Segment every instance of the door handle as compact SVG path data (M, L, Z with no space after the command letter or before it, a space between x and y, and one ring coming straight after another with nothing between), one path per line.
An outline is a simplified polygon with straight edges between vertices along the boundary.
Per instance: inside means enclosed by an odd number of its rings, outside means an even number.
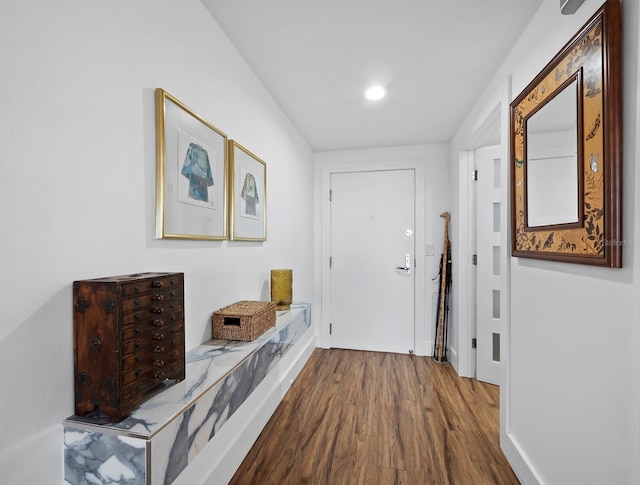
M408 274L410 274L411 270L410 266L411 264L411 259L410 254L406 254L405 257L405 266L401 267L396 267L396 269L403 270Z

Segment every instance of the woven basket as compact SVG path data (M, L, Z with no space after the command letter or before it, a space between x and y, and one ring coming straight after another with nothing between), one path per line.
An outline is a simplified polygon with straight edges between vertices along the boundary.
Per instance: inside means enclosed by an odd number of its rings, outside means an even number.
M212 330L213 338L220 339L250 341L254 340L275 324L276 318L276 303L269 301L241 301L218 310L214 312L212 319Z

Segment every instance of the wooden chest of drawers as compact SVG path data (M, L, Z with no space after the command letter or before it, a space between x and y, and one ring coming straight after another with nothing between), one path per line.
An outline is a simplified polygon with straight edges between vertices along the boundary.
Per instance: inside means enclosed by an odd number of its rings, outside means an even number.
M184 273L141 273L73 282L73 299L75 391L75 413L80 417L92 412L108 416L111 421L118 422L128 416L133 408L142 402L146 393L169 379L182 380L185 376L184 311Z

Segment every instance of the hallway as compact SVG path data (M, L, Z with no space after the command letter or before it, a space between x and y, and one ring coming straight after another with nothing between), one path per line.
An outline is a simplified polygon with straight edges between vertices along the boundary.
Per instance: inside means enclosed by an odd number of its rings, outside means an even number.
M232 484L368 484L433 484L506 485L519 483L499 447L499 388L470 379L460 378L449 364L441 365L426 357L335 349L316 349L234 476Z

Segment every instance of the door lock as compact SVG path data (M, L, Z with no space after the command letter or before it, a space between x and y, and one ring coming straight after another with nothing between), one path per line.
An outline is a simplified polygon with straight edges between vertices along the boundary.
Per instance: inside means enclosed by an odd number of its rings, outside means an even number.
M407 274L410 274L411 270L410 265L411 267L411 259L410 254L406 254L405 257L405 266L401 267L395 267L400 270L404 270Z

